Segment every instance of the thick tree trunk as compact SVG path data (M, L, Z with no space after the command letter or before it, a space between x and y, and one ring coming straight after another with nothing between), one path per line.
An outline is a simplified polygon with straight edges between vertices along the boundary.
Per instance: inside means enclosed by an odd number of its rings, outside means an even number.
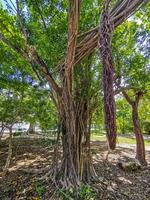
M60 171L61 174L59 176L61 177L62 175L62 181L65 187L74 186L76 186L75 187L79 185L78 172L78 156L80 155L78 155L76 139L76 133L74 130L74 121L71 119L70 119L65 115L66 120L63 119L63 129L62 136L63 152L63 156Z
M110 22L110 18L108 9L108 5L110 1L105 1L104 10L101 21L101 24L99 32L99 45L101 56L103 67L103 81L104 101L104 105L105 123L106 131L109 147L111 150L115 149L116 145L116 112L114 94L114 90L113 86L114 82L114 70L112 54L111 47L111 40L112 28Z
M85 182L89 182L93 179L94 179L96 175L92 164L92 160L90 152L90 125L91 121L88 119L90 119L89 104L89 94L90 88L89 77L91 64L92 63L88 62L87 67L84 71L80 72L80 76L78 73L78 77L75 78L74 83L74 87L73 98L71 98L72 102L72 117L73 116L71 124L74 132L73 142L70 146L75 150L72 154L73 158L73 164L78 182L78 183ZM63 136L63 155L64 161L66 156L66 151L68 152L70 150L66 150L66 145L67 135L66 136L67 128L67 124L71 118L69 116L67 120L63 120L63 127L62 125L63 131L62 130ZM60 111L61 112L63 111L64 118L63 116L62 119L66 119L66 114L67 108L69 104L64 104L62 110L62 105ZM68 93L68 98L70 98L69 95ZM70 130L70 135L71 133L71 128ZM66 89L65 92L67 91ZM85 95L86 92L86 97Z
M71 187L69 186L77 187L79 186L81 182L91 182L96 176L96 174L93 166L92 161L90 150L90 125L88 111L87 106L85 102L83 103L78 104L78 107L75 103L76 112L77 111L75 115L74 122L71 123L75 126L74 131L75 129L74 136L71 131L69 133L68 128L68 121L70 121L70 119L64 120L66 116L66 115L62 117L62 113L63 109L61 109L61 116L62 122L61 120L62 134L62 139L63 153L60 165L56 164L56 165L58 165L53 168L57 168L57 172L55 174L55 180L62 184L65 187Z
M145 155L145 148L144 141L140 126L138 112L138 106L135 104L133 104L132 107L132 117L134 128L134 132L136 139L136 158L140 163L140 164L144 165L146 164Z
M62 73L62 95L60 101L60 113L62 121L64 131L62 136L63 150L63 157L62 161L61 166L57 175L64 187L68 187L72 186L74 187L78 187L80 183L80 147L82 143L82 138L78 133L77 127L76 124L76 114L74 98L73 93L73 81L74 69L73 62L74 64L76 46L78 30L78 25L80 13L79 14L80 6L80 1L78 0L73 0L69 1L69 13L68 40L67 53L65 63L64 70Z

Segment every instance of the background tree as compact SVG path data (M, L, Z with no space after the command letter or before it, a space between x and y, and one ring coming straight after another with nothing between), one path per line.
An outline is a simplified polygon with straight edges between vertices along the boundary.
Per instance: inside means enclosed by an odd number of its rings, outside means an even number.
M138 111L139 102L142 97L145 93L149 91L149 84L150 80L149 79L150 75L149 66L149 60L146 53L143 51L144 52L139 51L140 47L140 39L141 35L139 34L140 30L138 23L139 22L134 21L130 22L127 22L126 25L128 27L133 27L129 30L130 32L127 36L127 37L122 37L119 43L119 39L117 42L120 47L115 51L114 52L117 66L116 75L117 79L116 80L116 85L127 101L130 105L132 109L132 118L135 136L136 138L136 157L142 165L146 163L145 158L145 153L144 140L143 138L139 120ZM123 42L124 44L128 37L128 43L124 48L122 48L122 44ZM126 33L126 31L122 29L121 31L122 33ZM133 30L134 32L134 37L131 37L132 33ZM119 36L119 30L117 34L116 32L116 37ZM122 56L120 58L120 52Z
M0 88L1 89L0 102L0 121L2 126L1 127L1 136L0 134L1 138L5 130L9 131L9 140L8 145L9 143L8 150L8 154L5 165L3 169L3 176L6 175L8 168L10 164L12 153L12 141L13 133L12 131L13 125L21 120L21 114L20 116L21 107L20 105L23 97L21 92L21 94L17 93L19 92L11 88L11 87L8 83L6 88Z

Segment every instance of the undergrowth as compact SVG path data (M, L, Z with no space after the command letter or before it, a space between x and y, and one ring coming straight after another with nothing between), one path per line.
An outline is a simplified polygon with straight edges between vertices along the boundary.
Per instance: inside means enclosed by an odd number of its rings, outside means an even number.
M83 183L77 192L76 190L72 188L68 189L59 189L58 194L59 198L61 198L63 200L76 200L74 199L79 200L96 200L96 196L97 196L95 191L89 186L84 184Z

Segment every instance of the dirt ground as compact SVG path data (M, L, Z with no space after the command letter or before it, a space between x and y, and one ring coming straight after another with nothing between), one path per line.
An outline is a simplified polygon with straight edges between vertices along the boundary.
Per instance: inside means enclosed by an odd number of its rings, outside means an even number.
M31 174L29 169L39 169L49 165L53 154L53 141L50 140L25 138L13 138L13 155L10 168L8 173L6 177L2 178L2 168L4 165L7 155L7 151L8 147L7 140L1 141L0 146L0 200L56 200L52 196L53 191L53 187L51 187L51 182L45 180L40 181L38 176L44 175ZM127 160L131 160L134 156L134 152L132 149L121 147L119 147L114 151L110 153L106 161L107 147L105 142L93 141L91 151L92 152L95 169L100 180L101 184L97 183L95 187L97 188L99 194L97 199L102 200L150 200L150 152L147 151L147 156L148 166L144 167L138 171L132 172L126 172L120 169L117 165L118 161Z

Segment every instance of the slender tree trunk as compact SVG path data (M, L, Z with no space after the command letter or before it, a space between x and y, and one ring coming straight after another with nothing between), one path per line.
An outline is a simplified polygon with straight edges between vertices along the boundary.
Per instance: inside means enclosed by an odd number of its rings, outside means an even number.
M85 133L84 131L84 136L85 142L83 143L83 147L82 152L83 150L83 156L82 158L83 162L82 177L82 181L86 183L89 183L97 177L97 175L94 168L92 161L90 140L91 136L91 118L90 115L88 119L87 117L87 122L88 122L85 127L86 131Z
M122 131L122 134L125 134L125 117L123 116Z
M31 122L30 122L28 131L26 132L30 134L35 134L35 124Z
M0 141L1 141L5 128L3 125L4 124L2 124L0 132Z
M7 159L5 165L3 169L3 176L5 176L7 172L10 165L10 163L12 155L12 139L13 133L12 132L12 128L10 128L9 132L10 130L9 140L8 153Z
M114 94L114 90L113 86L114 82L114 70L112 54L111 48L112 28L110 22L110 18L109 14L108 7L110 1L106 0L104 4L104 11L101 20L101 24L99 32L99 45L101 56L103 67L103 81L104 101L104 105L105 123L106 131L109 147L111 150L115 149L116 145L116 112Z
M124 96L128 102L131 106L132 110L132 117L134 129L134 133L136 138L136 157L140 163L140 164L144 165L148 164L146 163L145 154L145 147L144 140L141 129L139 120L138 111L138 107L140 99L143 95L144 93L140 91L136 92L135 95L135 100L133 101L124 90L123 92L122 92Z
M138 112L138 106L135 104L133 104L132 107L132 117L134 128L134 132L136 139L136 158L140 163L140 164L144 165L146 164L145 155L145 146L143 136L141 131L139 119Z

